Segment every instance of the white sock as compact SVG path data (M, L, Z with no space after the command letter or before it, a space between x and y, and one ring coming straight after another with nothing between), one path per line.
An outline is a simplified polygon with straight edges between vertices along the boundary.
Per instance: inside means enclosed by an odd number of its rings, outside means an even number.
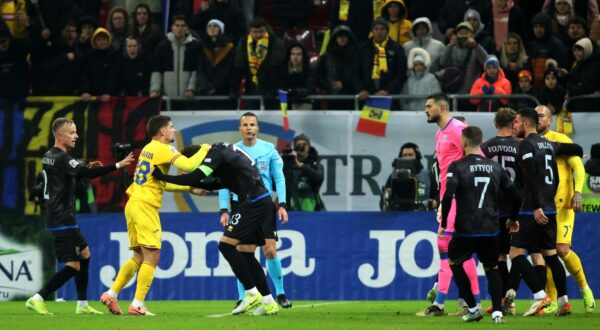
M585 287L580 290L581 292L582 293L587 292L585 291L590 290L589 286L587 286Z
M563 306L564 304L568 303L568 297L569 296L566 295L562 296L558 298L558 302L559 306Z
M38 294L40 293L36 293L32 298L35 300L42 301L44 301L44 298L40 295Z
M479 309L477 306L472 308L469 307L468 309L470 313L474 313Z
M501 311L494 311L492 314L492 318L501 317L503 317L503 315Z
M135 298L132 302L132 305L137 308L140 308L144 306L144 302L142 301L140 301L136 299Z
M270 304L271 304L275 301L274 300L271 294L268 295L263 297L263 301L262 302L267 305Z
M256 287L254 287L250 289L245 291L247 295L253 295L253 296L258 294L258 291Z
M442 310L444 310L444 304L435 303L434 301L433 305L437 306Z
M464 299L460 298L458 300L459 307L468 307Z
M109 296L116 299L118 295L118 294L111 290L108 290L107 293Z
M535 293L534 294L534 298L535 300L539 300L544 299L547 295L545 291L543 290L541 290Z
M438 282L435 282L432 289L437 290L438 288Z
M88 301L86 300L78 300L77 302L77 306L80 307L87 307L88 305Z

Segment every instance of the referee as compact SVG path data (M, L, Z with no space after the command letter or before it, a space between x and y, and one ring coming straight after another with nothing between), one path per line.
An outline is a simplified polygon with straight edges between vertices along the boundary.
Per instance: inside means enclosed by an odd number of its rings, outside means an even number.
M43 193L47 208L47 229L54 235L54 244L58 261L65 264L63 268L52 276L48 282L33 296L26 301L26 307L39 314L50 315L44 302L46 298L73 277L75 278L78 300L75 314L103 314L87 304L88 269L90 258L90 253L88 245L78 226L75 216L75 193L77 180L85 177L92 178L107 174L115 170L128 165L134 161L132 152L119 162L113 165L105 166L99 161L94 161L87 164L78 161L68 154L69 149L74 148L78 137L75 123L69 119L62 117L53 121L52 130L55 140L55 145L45 153L42 160L44 182Z

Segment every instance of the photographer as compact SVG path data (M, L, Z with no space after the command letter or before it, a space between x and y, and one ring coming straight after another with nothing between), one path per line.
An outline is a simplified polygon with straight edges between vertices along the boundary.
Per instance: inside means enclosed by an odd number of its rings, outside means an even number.
M287 200L288 210L297 211L324 211L325 207L319 194L319 190L324 178L324 173L323 166L320 164L317 151L310 144L309 138L306 135L302 134L295 137L293 143L293 150L284 148L282 157L284 162L284 175L286 180Z
M419 211L437 208L437 202L430 198L430 176L427 170L425 170L421 162L422 156L418 146L413 143L409 142L402 145L398 156L392 164L394 169L388 178L385 185L382 188L382 193L380 203L380 209L383 211L408 211L415 210Z

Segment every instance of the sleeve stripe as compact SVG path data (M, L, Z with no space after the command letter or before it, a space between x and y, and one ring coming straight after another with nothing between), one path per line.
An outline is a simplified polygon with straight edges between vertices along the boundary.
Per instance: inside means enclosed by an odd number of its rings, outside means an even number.
M526 159L534 157L533 156L533 155L530 151L530 153L525 154L522 156L522 160L526 160Z
M180 154L175 155L172 159L171 158L170 164L173 164L177 158L178 158L182 155Z

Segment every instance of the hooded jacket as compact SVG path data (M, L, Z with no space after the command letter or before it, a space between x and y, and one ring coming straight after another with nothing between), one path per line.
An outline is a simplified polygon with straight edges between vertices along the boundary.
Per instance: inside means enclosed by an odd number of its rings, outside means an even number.
M223 22L226 28L223 35L227 36L236 46L241 37L245 35L247 31L246 26L246 20L243 12L238 5L232 3L233 0L223 2L221 1L212 1L212 3L207 11L203 12L199 10L190 23L190 28L199 32L203 39L208 38L206 31L206 26L211 19L217 19Z
M464 18L464 13L470 8L477 10L481 16L480 22L489 27L492 21L491 2L490 0L446 0L439 15L438 25L442 34L444 34L448 28L455 28Z
M510 82L505 78L503 70L499 66L497 78L491 83L486 74L485 71L480 78L476 80L471 89L470 93L471 95L500 94L512 94L512 88ZM479 105L477 112L484 111L491 112L496 111L499 106L498 104L506 105L510 102L506 99L492 99L488 100L478 99L470 99L471 104Z
M354 86L358 92L365 90L371 93L375 93L380 90L384 90L391 94L395 94L402 90L403 85L406 79L406 58L403 47L393 40L389 39L385 48L388 68L388 72L382 73L378 81L372 79L373 60L377 51L372 38L369 41L361 46L358 51L358 73L355 80Z
M300 168L290 167L284 166L284 173L286 180L286 193L288 210L293 211L312 211L306 209L306 205L314 205L314 211L325 211L325 206L320 196L319 191L324 179L324 169L318 158L318 152L314 147L310 146L307 158L301 161L302 165Z
M470 49L472 52L471 56L465 66L466 70L464 74L464 82L462 87L456 92L460 94L469 94L471 87L481 74L481 70L488 54L482 46L478 44L473 48L463 47L459 44L455 46L448 44L445 49L440 60L441 68L453 66L460 67L468 55Z
M573 48L577 46L584 48L583 60L575 62L573 67L569 73L567 79L567 90L569 97L573 97L583 95L588 95L600 90L600 64L596 56L593 55L593 46L590 38L583 38L576 42ZM597 100L579 100L571 102L569 106L571 111L584 112L596 111L597 107Z
M183 43L180 43L172 32L167 33L167 39L160 42L154 55L153 68L150 85L150 91L159 91L161 95L170 96L183 96L187 90L196 91L196 74L198 59L200 56L200 43L190 34L187 35Z
M353 85L354 81L354 77L357 73L357 60L355 53L357 48L354 36L350 28L344 25L339 25L333 30L325 53L320 57L318 65L319 84L321 88L325 90L328 94L352 94L357 93ZM336 41L336 37L341 33L348 34L348 44L343 48L339 47ZM340 81L342 84L342 89L335 92L332 86L334 81Z
M419 47L425 49L428 53L431 59L431 64L428 68L430 72L435 72L439 70L440 66L440 58L446 46L440 41L433 38L433 31L431 21L426 17L420 17L414 20L411 30L411 37L412 39L403 45L406 55L414 48ZM418 24L426 24L429 31L427 35L420 38L416 37L415 30Z
M232 73L235 54L235 47L229 39L221 34L215 41L210 38L203 42L197 71L198 91L201 94L206 94L210 89L215 89L215 95L228 95L230 86L230 81Z
M431 64L431 60L427 51L422 48L413 48L409 53L407 61L408 77L401 94L408 95L430 95L434 93L441 92L441 88L438 80L433 74L428 71ZM415 111L420 110L423 106L424 99L404 99L401 103L401 110L408 110ZM425 71L419 75L413 70L414 58L418 55L424 59Z
M286 60L283 65L281 89L288 91L290 100L306 97L314 92L316 83L316 74L310 64L310 60L309 55L305 47L300 43L295 42L289 46L286 52ZM291 52L294 47L300 47L302 50L302 72L290 72L288 65L290 58Z
M478 19L479 23L476 31L474 31L474 38L478 44L479 44L485 49L488 54L495 54L497 50L495 43L493 39L490 35L487 30L487 26L481 20L481 15L477 10L473 9L468 9L464 15L464 21L468 21L468 17L474 16Z
M411 33L412 24L410 20L408 20L408 11L405 5L403 0L387 0L381 9L380 16L384 18L388 23L389 33L389 37L393 40L397 42L401 45L403 45L412 39ZM393 3L400 5L399 14L400 19L396 22L391 22L388 12L388 6Z
M119 63L120 59L118 55L111 46L111 39L110 34L105 28L98 28L91 37L90 42L92 48L85 56L82 68L81 83L81 93L88 93L92 95L100 95L104 94L113 95L118 95L118 85L119 81L118 76ZM100 34L104 34L108 36L108 46L105 50L97 48L96 40Z
M534 85L538 91L543 84L543 76L546 66L547 59L553 59L557 61L559 67L564 68L568 67L566 49L563 43L556 37L552 35L552 27L551 18L545 14L541 13L535 15L531 22L532 27L537 24L544 26L545 30L545 35L541 38L537 38L534 34L532 40L530 50L528 52L531 64Z

